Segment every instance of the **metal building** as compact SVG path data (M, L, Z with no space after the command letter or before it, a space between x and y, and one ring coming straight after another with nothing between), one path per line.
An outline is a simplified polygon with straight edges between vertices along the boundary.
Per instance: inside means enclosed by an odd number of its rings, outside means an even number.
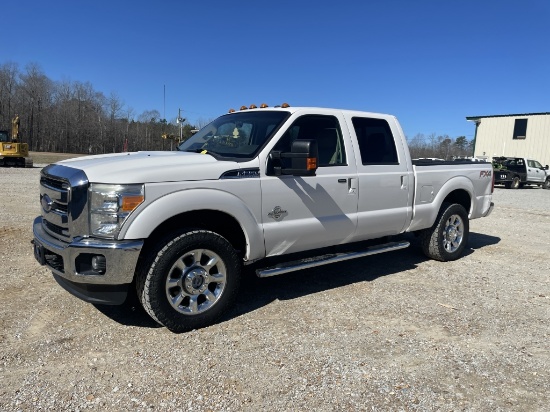
M501 156L534 158L544 165L550 165L550 112L534 113L482 116L469 116L465 119L476 124L475 137L474 156L491 158Z

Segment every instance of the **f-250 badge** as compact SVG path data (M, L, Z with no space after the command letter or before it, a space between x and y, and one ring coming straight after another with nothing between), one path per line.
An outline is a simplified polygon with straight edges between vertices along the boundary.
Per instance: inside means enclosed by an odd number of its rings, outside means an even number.
M280 220L288 214L286 210L283 210L280 206L276 206L268 215L271 219L272 218L277 221Z

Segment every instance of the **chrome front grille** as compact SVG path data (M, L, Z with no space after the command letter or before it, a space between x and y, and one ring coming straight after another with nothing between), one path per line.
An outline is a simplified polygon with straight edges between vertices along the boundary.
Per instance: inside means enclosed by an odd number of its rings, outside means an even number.
M68 239L70 234L68 228L65 228L60 225L55 225L57 224L52 223L45 219L43 219L43 225L46 230L51 234L55 234L61 236Z
M40 196L42 223L44 230L52 236L60 240L68 242L75 237L86 236L88 232L87 209L87 195L88 181L83 171L60 165L50 165L42 170L40 181Z
M42 208L43 225L45 230L52 235L59 238L64 238L68 241L70 237L68 213L69 193L69 181L58 180L50 176L46 176L42 175L40 181L40 200Z
M47 176L42 175L40 180L40 184L43 186L48 187L52 189L63 191L67 191L68 187L68 182L66 182L62 180L58 180L54 178Z

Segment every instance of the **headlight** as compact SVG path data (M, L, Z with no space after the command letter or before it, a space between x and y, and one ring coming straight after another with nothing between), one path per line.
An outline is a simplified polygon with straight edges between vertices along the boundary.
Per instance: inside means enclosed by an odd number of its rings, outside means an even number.
M119 232L124 221L132 211L140 205L144 200L144 185L122 185L100 184L91 184L89 189L90 193L90 226L92 235L108 238L114 238Z

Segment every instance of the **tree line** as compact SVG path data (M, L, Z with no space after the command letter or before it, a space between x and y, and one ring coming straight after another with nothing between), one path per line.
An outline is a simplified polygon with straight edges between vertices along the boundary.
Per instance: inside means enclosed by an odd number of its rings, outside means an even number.
M454 139L446 135L438 136L434 133L427 136L423 134L417 134L412 139L408 139L408 144L412 158L438 158L446 160L451 160L460 157L469 157L473 156L475 140L473 138L470 142L465 136L460 136Z
M0 130L11 130L11 119L18 113L20 121L19 130L22 142L28 143L31 151L96 154L126 151L149 150L171 150L179 140L181 134L184 140L192 135L192 131L205 125L209 122L200 120L196 127L184 121L180 131L180 125L162 118L158 110L148 110L136 116L133 109L125 104L114 91L107 96L94 89L91 83L76 81L53 81L47 77L36 62L27 65L21 71L16 63L8 62L0 65ZM413 158L423 157L449 159L460 156L472 156L474 140L468 141L464 135L453 139L447 135L437 136L433 133L427 136L419 133L407 141Z
M185 121L180 131L180 125L162 118L158 110L148 110L136 116L132 108L125 105L122 99L114 92L107 96L93 88L92 83L76 81L53 81L47 77L36 62L26 65L22 71L16 63L8 62L0 65L0 130L11 130L12 119L18 114L20 121L20 141L28 143L30 151L39 151L94 154L127 151L146 150L170 150L178 143L181 134L184 140L190 136L196 127Z

